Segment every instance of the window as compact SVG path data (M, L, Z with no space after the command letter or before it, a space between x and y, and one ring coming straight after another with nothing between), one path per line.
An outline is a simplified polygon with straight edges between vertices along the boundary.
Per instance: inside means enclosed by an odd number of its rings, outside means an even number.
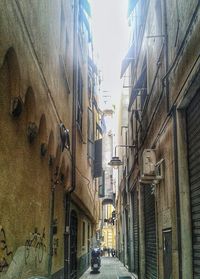
M102 175L102 139L99 139L95 141L95 152L94 169L94 177L101 177Z
M77 92L78 90L77 94L78 92L77 101L77 123L79 127L80 131L82 131L82 123L83 107L83 83L81 71L80 66L78 66L78 85Z
M82 246L85 246L85 222L83 222L82 225Z

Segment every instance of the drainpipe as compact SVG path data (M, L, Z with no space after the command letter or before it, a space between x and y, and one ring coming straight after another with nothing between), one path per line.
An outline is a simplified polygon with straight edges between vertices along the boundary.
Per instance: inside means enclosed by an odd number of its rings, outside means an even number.
M177 228L177 233L178 249L179 267L179 278L182 279L182 254L181 235L181 227L180 208L180 204L179 191L180 193L179 184L179 175L178 156L178 152L177 133L177 126L176 107L175 105L172 112L173 118L173 132L174 148L174 152L175 176L176 197L176 210Z
M52 269L52 265L53 249L53 228L54 212L55 196L55 183L52 179L51 194L51 205L50 222L50 233L49 248L49 252L48 269L48 278L50 279L52 278L51 273Z
M169 67L169 61L168 44L168 39L167 22L167 7L166 0L163 0L164 20L164 34L165 42L164 46L165 52L165 67L166 73L168 73ZM167 113L169 113L169 78L167 74L166 78L166 82L164 79L162 80L163 86L164 88L165 86L166 100L166 105ZM165 83L163 82L165 81Z
M78 66L78 5L77 0L74 0L74 21L73 44L73 92L72 115L72 163L71 180L72 182L71 189L65 193L65 217L64 240L64 279L70 279L70 212L71 196L72 192L74 192L76 185L76 122L77 100L77 80L78 74L77 76Z

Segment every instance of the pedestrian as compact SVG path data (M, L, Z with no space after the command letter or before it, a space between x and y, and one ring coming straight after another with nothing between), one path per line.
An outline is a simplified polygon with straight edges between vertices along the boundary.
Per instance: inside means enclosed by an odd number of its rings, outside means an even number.
M111 250L112 257L115 257L115 249L113 247Z
M112 249L108 248L108 255L110 258L110 254L111 250Z

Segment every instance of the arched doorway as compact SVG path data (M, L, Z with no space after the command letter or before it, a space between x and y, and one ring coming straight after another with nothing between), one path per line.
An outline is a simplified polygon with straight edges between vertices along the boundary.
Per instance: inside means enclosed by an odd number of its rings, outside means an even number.
M77 235L78 221L76 212L73 210L72 210L70 218L70 278L72 279L76 279L77 277Z

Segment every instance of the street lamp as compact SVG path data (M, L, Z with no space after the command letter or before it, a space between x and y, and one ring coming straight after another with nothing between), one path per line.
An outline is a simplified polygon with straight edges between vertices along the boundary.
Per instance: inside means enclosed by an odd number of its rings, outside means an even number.
M113 156L109 163L107 164L115 168L120 167L118 166L123 165L123 162L120 160L118 156Z
M117 147L135 148L135 145L116 145L115 148L115 157L114 155L108 164L109 165L113 167L113 168L117 168L122 165L123 165L123 162L118 158L120 157L116 156L116 151Z

